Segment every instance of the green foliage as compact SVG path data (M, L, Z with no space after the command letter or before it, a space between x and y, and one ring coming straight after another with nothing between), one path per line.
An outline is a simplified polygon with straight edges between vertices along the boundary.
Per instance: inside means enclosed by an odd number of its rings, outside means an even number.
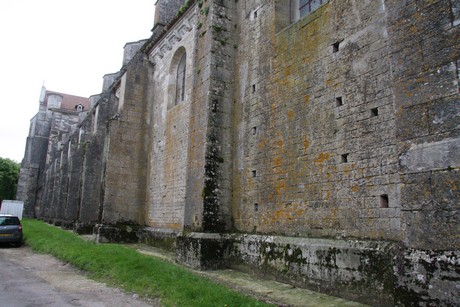
M191 3L191 1L189 0L187 0L180 8L177 14L175 15L178 16L179 16L183 14L189 7Z
M14 200L16 195L17 183L19 176L20 165L14 161L7 158L0 158L0 201L5 199Z
M141 254L127 247L117 244L97 244L83 240L71 232L56 228L35 220L24 219L23 222L26 244L36 251L51 254L64 261L72 264L90 273L90 277L113 286L120 287L128 291L135 292L143 296L160 298L162 305L167 306L269 306L231 290L206 278L197 275L182 267L163 260Z
M209 6L205 6L207 7L201 9L200 12L201 15L203 15L203 14L207 16L209 13Z

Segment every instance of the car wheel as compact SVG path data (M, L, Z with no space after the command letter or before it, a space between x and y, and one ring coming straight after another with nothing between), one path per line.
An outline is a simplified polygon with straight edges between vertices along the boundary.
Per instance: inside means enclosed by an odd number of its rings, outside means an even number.
M17 241L19 242L15 242L15 247L21 247L22 245L22 241Z

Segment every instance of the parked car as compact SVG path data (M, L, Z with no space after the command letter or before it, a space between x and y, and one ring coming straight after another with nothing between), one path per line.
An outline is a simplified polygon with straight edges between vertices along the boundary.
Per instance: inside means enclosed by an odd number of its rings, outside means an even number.
M12 243L18 247L22 245L23 238L22 225L19 218L15 216L8 214L0 214L0 243Z

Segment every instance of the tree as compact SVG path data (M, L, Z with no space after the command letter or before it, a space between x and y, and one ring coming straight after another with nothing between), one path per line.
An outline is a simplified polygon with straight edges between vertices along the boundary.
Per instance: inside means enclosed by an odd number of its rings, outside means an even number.
M17 186L17 182L19 177L20 164L14 161L7 158L0 158L0 201L7 199L11 199L11 200L15 199Z

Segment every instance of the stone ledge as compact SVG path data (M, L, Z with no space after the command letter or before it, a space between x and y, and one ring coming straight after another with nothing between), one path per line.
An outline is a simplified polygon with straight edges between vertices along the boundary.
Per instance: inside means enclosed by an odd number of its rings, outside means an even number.
M448 305L456 301L460 296L457 287L460 275L455 269L459 262L459 251L436 252L408 249L395 242L351 240L323 239L247 234L232 234L181 232L165 229L123 225L95 225L96 241L100 243L113 242L144 243L175 252L176 261L191 268L201 270L214 270L230 268L286 283L300 288L304 288L376 306L427 304ZM441 289L449 289L450 295L442 294Z

